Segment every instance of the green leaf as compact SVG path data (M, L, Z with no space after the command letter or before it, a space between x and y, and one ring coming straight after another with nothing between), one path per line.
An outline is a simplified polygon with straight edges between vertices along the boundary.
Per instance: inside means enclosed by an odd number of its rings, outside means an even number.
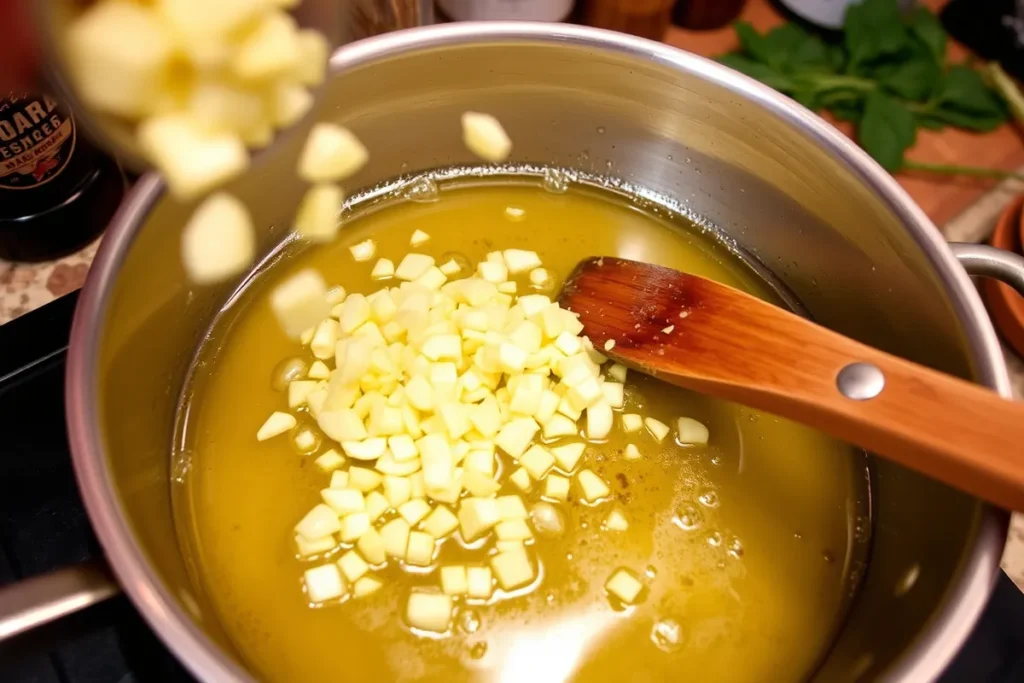
M922 54L905 60L885 65L875 70L873 75L880 83L884 89L904 99L921 102L927 100L933 93L940 76L939 66L929 56Z
M940 108L949 109L986 116L1006 116L1005 105L993 91L989 89L978 72L966 66L958 65L950 68L940 84L936 97L936 101Z
M743 51L754 60L780 71L811 71L829 73L834 73L836 62L835 55L823 41L807 32L796 24L790 23L784 24L763 35L747 22L737 22L734 27Z
M861 102L841 102L825 106L838 120L858 123L861 119L863 115L863 106Z
M897 0L865 0L861 3L850 5L847 10L844 21L844 43L850 56L850 69L856 71L858 67L898 53L908 46L909 40L908 32L902 21Z
M946 122L935 118L927 114L915 116L915 120L918 126L924 128L931 130L942 130L947 126Z
M935 108L918 118L929 123L921 123L926 127L934 128L948 125L979 132L990 132L1006 122L1006 115L988 115L961 111L949 108Z
M813 111L817 111L821 108L820 99L817 92L813 90L796 90L789 95L796 101L805 107Z
M730 53L717 58L720 63L743 73L775 89L788 93L795 89L795 84L788 77L769 66L758 62L738 53Z
M779 55L773 52L773 48L768 42L765 36L761 35L749 22L739 21L734 24L734 29L741 46L742 51L755 60L763 64L775 67L780 66Z
M907 16L907 27L916 38L927 47L936 64L941 64L945 63L946 44L947 36L944 28L936 15L923 6L918 6Z
M876 91L868 94L858 130L858 141L865 150L888 171L893 172L897 171L903 163L904 153L914 142L916 135L914 115L901 104L883 93Z

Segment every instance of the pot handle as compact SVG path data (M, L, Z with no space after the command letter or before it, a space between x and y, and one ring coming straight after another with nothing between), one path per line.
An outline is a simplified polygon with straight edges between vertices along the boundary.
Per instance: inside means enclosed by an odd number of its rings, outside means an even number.
M1024 257L1011 252L986 245L970 243L949 243L950 248L968 274L975 276L994 278L1012 287L1024 297Z
M98 559L66 567L7 586L0 587L0 644L8 639L101 602L119 593L121 589L106 564Z

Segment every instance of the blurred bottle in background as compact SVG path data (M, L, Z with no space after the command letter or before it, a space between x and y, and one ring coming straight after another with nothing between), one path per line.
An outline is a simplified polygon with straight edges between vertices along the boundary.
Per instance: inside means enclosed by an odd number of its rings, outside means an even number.
M738 18L747 0L677 0L672 12L672 22L680 27L693 30L709 30L721 28Z
M437 0L437 4L444 17L456 21L501 20L538 21L558 22L568 18L573 8L574 0Z
M42 261L65 255L86 245L102 232L117 209L125 190L125 181L118 164L93 146L80 132L70 112L50 96L10 94L0 99L0 258L17 261Z
M583 0L580 16L583 23L591 26L623 32L655 40L662 40L666 30L670 25L674 0Z

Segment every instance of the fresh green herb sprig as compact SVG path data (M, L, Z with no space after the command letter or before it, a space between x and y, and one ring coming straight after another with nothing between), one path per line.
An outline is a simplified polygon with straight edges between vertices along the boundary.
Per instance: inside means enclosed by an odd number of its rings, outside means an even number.
M949 64L946 59L946 32L935 15L922 6L903 16L895 0L867 0L846 10L841 44L829 44L790 22L761 35L746 21L734 25L742 49L719 57L720 62L742 72L786 94L814 111L827 110L839 119L856 123L858 143L887 170L915 169L933 172L1000 177L1016 175L994 169L917 163L905 159L905 151L915 143L917 128L940 129L947 126L981 132L993 130L1010 117L1006 103L979 72L967 64Z

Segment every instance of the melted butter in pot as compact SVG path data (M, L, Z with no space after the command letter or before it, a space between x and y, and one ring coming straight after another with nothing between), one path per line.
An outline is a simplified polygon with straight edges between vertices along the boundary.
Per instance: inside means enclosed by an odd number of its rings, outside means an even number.
M537 188L498 184L445 190L438 202L401 202L352 221L335 244L312 248L262 274L218 323L203 355L210 371L196 377L183 427L193 467L176 492L176 511L184 547L238 651L260 679L283 682L336 680L619 681L679 680L796 682L808 676L840 623L850 592L849 575L866 543L855 541L854 527L864 525L863 461L850 447L794 423L661 384L630 372L624 408L672 424L678 416L694 417L711 429L708 447L686 447L615 429L608 443L589 447L585 459L610 486L629 519L629 530L616 533L601 528L610 507L563 506L562 529L536 535L543 580L528 594L489 605L459 608L453 636L441 639L418 638L401 624L400 611L411 586L437 584L436 576L412 575L391 567L382 572L387 586L371 597L316 609L307 606L300 587L305 563L294 557L293 525L318 499L328 478L286 438L256 444L255 430L284 400L271 381L276 367L302 350L280 331L267 302L268 289L301 268L316 267L328 281L365 294L380 287L369 276L377 256L400 261L416 228L430 234L430 241L415 249L443 261L453 254L474 264L493 249L524 248L537 251L558 284L582 257L608 255L653 262L710 277L768 299L774 296L745 264L693 226L643 213L603 194L576 190L557 195ZM605 597L604 582L620 566L634 571L646 583L640 604L623 610ZM370 237L378 241L375 260L355 264L347 247ZM473 555L453 542L444 545L440 561L455 562ZM631 441L644 458L627 462L622 453Z

